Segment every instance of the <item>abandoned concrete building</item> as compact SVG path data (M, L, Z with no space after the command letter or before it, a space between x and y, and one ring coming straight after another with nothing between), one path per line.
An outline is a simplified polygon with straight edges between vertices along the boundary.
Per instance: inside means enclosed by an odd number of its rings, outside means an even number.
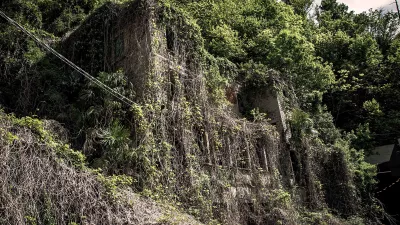
M393 144L380 146L376 147L372 152L372 154L366 157L365 161L372 164L376 166L377 174L376 178L379 181L377 185L376 194L379 199L386 209L388 209L388 213L394 215L398 213L398 204L400 200L399 186L400 184L400 139L398 139Z
M110 4L102 7L97 14L95 13L92 17L100 16L104 18L89 19L78 29L71 35L67 39L64 44L67 48L67 54L71 60L90 72L105 71L109 72L122 69L134 85L134 89L137 95L139 100L145 91L147 78L155 71L159 72L159 76L168 76L168 70L173 70L184 76L194 72L200 79L203 75L200 68L196 68L195 64L190 62L190 51L186 51L185 47L178 44L177 36L169 25L162 25L155 23L153 17L155 12L151 10L145 10L137 5L141 1L135 1L138 3L133 4L127 8L120 8ZM287 126L286 116L283 108L281 94L271 88L251 96L246 96L246 104L250 104L254 108L258 108L260 112L267 113L270 123L276 126L279 133L288 141L290 137L290 130ZM239 93L239 85L234 84L226 87L226 95L227 99L232 105L230 108L233 113L241 117ZM104 45L104 51L96 58L82 51L82 45L91 45L84 48L95 48ZM93 40L89 40L88 33L93 32L93 27L101 27L100 31L95 34L99 40L93 44ZM93 60L97 60L94 66L81 65L80 62L89 61L84 57L93 57ZM175 57L182 55L186 57Z
M138 5L140 1L127 7L120 7L110 4L105 5L95 13L80 27L65 40L64 45L67 49L65 53L69 59L90 73L105 71L111 72L122 69L132 84L136 95L135 101L140 102L149 95L155 95L156 100L168 108L174 107L175 103L173 99L176 94L174 76L179 76L181 85L188 88L181 93L187 98L195 98L198 104L205 109L211 109L207 99L207 92L204 86L204 75L202 70L191 54L191 49L197 47L189 40L178 40L179 35L174 28L175 24L162 24L154 17L155 11L151 7L143 8ZM224 145L224 151L213 150L210 143L212 139L208 133L200 133L196 144L200 145L206 155L202 170L214 170L215 167L228 169L235 168L236 174L235 173L237 184L225 191L224 195L250 202L252 193L261 191L251 184L255 182L251 170L256 167L261 168L263 174L259 176L263 186L276 186L271 179L281 183L281 178L274 178L278 167L285 167L281 170L287 184L293 182L293 171L289 153L285 151L280 151L281 141L287 142L290 137L290 133L285 116L282 100L279 94L271 89L246 99L254 107L267 114L270 119L270 123L276 126L276 130L271 130L270 134L260 134L261 137L251 137L251 141L240 139L255 134L247 134L240 136L232 137L228 135L220 140ZM232 105L230 114L237 118L229 118L229 120L240 120L239 104L237 95L240 91L238 86L227 87L226 96ZM87 53L87 49L101 49L105 51L96 53L94 57L92 52ZM91 66L81 63L93 60ZM186 131L185 135L191 135L196 131ZM216 198L216 204L226 198ZM183 141L179 146L186 145L192 145ZM159 91L150 93L155 88ZM251 147L249 141L254 142ZM285 163L279 159L281 156ZM95 32L94 27L98 28Z
M398 139L395 144L386 145L377 147L372 151L372 154L365 158L366 162L376 165L378 169L378 173L381 174L386 173L391 174L392 177L400 177L400 139Z

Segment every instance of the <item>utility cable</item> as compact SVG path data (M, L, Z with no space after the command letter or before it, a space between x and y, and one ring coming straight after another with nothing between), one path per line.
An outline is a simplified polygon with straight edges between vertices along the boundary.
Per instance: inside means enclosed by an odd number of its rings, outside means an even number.
M397 180L388 186L377 192L375 193L379 194L385 191L389 188L390 188L399 182L400 182L400 178L397 179Z
M99 87L108 92L116 98L118 99L129 106L137 104L131 100L100 81L96 78L92 76L81 68L69 60L38 38L33 34L27 30L22 26L12 19L8 17L5 13L0 10L0 16L4 18L6 20L24 33L31 38L40 46L41 46L48 51L67 64L72 68L78 72L90 81L97 85Z

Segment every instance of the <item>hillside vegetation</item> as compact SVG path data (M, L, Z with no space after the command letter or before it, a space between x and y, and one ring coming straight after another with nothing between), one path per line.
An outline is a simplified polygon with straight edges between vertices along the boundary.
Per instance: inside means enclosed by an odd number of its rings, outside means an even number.
M72 150L67 144L62 141L66 139L66 132L58 122L49 120L42 121L31 117L26 117L19 119L14 116L0 112L0 145L2 150L0 156L2 164L1 181L2 179L1 201L2 207L0 224L67 224L72 225L79 224L155 224L164 222L178 224L198 224L193 218L179 213L175 209L165 206L156 204L133 193L129 186L132 182L132 178L125 176L114 176L106 177L101 174L101 170L94 170L86 167L85 157L82 153Z
M399 25L398 15L377 10L356 14L335 0L325 0L313 11L313 0L295 0L279 2L272 0L179 0L121 0L117 1L95 0L1 0L0 9L37 36L105 84L135 102L132 106L125 104L37 46L34 42L4 20L0 20L0 178L0 224L196 224L200 222L210 224L380 224L385 214L374 195L376 188L376 167L365 162L364 157L376 146L389 143L400 135L400 75L400 39L396 36ZM152 37L147 48L152 55L168 49L175 63L149 59L149 68L135 73L137 80L120 68L113 68L107 56L109 28L122 29L113 23L122 15L141 19L137 28ZM281 99L290 135L284 134L268 120L269 115L254 107L248 98L272 89ZM233 113L227 90L236 89L234 98L238 99L240 113ZM132 64L147 65L145 59L139 57Z

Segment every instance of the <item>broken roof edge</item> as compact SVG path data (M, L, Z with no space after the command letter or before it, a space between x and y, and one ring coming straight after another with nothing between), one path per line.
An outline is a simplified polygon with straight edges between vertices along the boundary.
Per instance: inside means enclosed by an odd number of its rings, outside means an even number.
M371 164L375 164L376 165L381 164L385 162L389 162L391 159L392 154L396 144L391 144L389 145L378 146L372 150L372 154L366 157L365 156L365 161Z

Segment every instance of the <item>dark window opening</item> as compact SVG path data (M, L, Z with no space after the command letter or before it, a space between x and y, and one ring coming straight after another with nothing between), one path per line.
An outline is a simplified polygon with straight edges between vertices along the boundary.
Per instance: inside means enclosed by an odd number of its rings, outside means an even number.
M174 100L175 96L175 88L176 84L175 77L175 73L173 71L169 71L169 90L168 95L169 101L170 101Z
M167 48L170 52L172 54L174 53L175 47L175 34L171 28L172 27L167 27L166 32L166 36Z
M121 57L123 55L124 45L123 35L119 35L116 39L114 45L115 43L114 48L115 58L117 59Z
M257 145L256 151L259 164L260 167L264 170L268 170L267 161L266 150L261 140Z
M290 158L292 163L292 167L294 172L295 178L296 183L300 183L301 181L301 163L299 159L298 153L294 152L296 151L291 150L290 153Z
M244 139L243 142L244 146L243 144L241 147L242 150L241 150L238 161L238 166L240 169L244 169L247 170L251 169L250 159L251 160L249 153L248 155L249 148L248 143Z

